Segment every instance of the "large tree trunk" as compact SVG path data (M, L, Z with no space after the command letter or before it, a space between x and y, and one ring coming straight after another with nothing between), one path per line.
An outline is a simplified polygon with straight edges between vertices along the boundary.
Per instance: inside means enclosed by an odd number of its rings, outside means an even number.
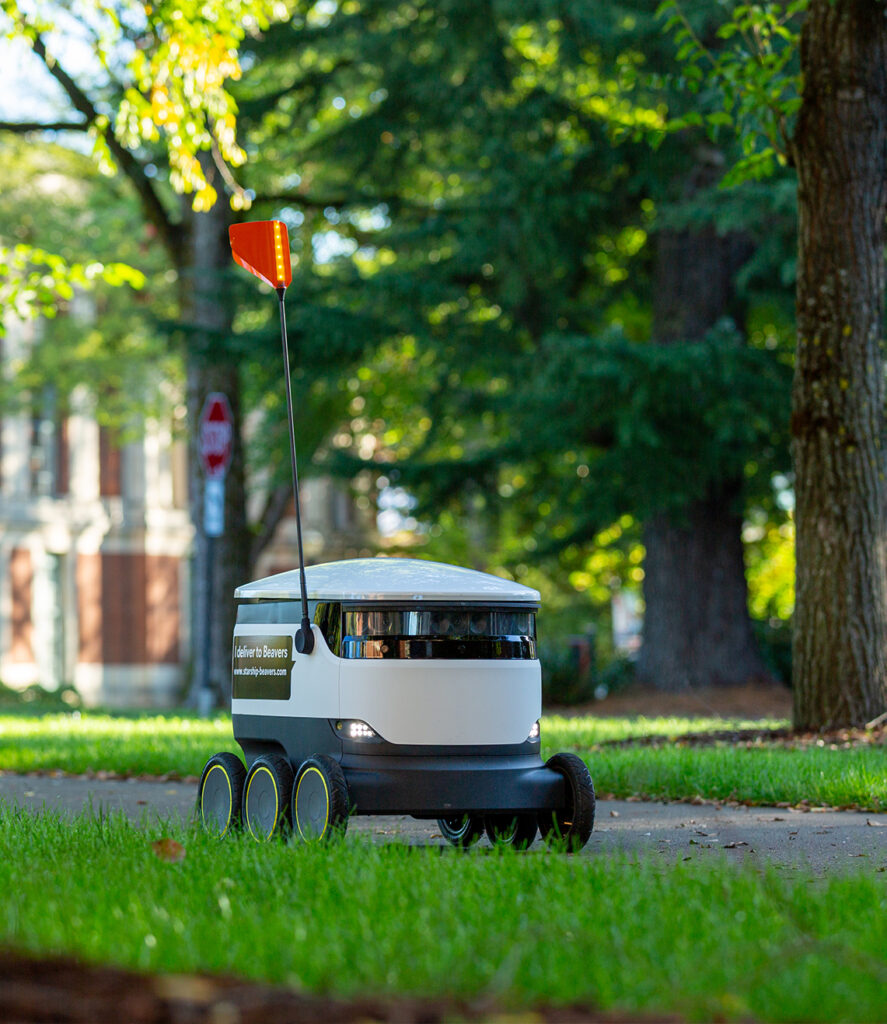
M232 265L228 237L230 212L223 197L210 212L202 213L187 212L188 236L185 264L181 270L182 319L189 331L186 349L187 399L189 430L189 495L191 514L195 527L195 543L192 561L191 612L193 667L190 703L198 703L202 689L211 688L216 700L225 701L230 694L230 656L234 614L233 590L249 579L251 540L246 521L245 484L239 366L228 353L226 342L230 334L233 314L226 284ZM225 480L225 519L223 535L210 543L204 532L204 477L197 449L199 416L208 393L216 391L226 394L234 417L233 457ZM212 588L207 587L211 569Z
M712 489L706 499L694 502L678 512L658 515L645 525L644 634L638 665L638 678L660 689L671 691L713 685L733 685L770 678L757 646L749 619L742 545L742 480L729 480ZM718 321L735 313L734 275L750 253L748 242L736 235L718 236L711 225L694 231L664 231L658 235L654 284L654 340L661 345L701 340ZM702 151L686 191L691 195L716 182L723 166L717 153Z
M798 341L793 392L792 438L797 508L797 586L793 652L796 728L816 728L859 725L881 713L887 706L887 497L885 454L883 328L885 188L887 184L887 29L884 4L873 0L812 0L802 32L801 51L804 90L795 143L799 188L799 260L797 302Z
M739 487L726 485L704 501L694 502L686 509L685 518L679 522L676 517L658 516L645 527L644 539L646 550L644 591L646 608L639 677L660 689L672 691L709 686L734 685L770 678L757 648L748 613L741 532L743 522Z

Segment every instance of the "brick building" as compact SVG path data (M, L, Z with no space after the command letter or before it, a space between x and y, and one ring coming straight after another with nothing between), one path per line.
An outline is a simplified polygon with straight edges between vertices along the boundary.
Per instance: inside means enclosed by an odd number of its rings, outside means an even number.
M150 421L141 439L121 445L95 419L93 401L85 390L70 397L67 416L61 417L50 394L27 411L5 412L0 419L0 683L19 689L37 683L51 690L72 683L87 704L134 707L164 707L182 702L189 666L189 558L193 532L188 513L186 444L172 437L170 426ZM306 561L313 562L370 553L373 514L359 511L348 494L328 480L308 480L303 487ZM294 518L285 516L259 560L256 577L291 568L297 564ZM3 338L3 363L10 367L32 342L40 322L13 322ZM254 495L253 512L261 506L261 495Z
M91 400L85 391L72 395L67 416L60 416L50 393L29 409L4 415L0 424L0 681L18 689L36 682L50 689L72 683L88 703L162 705L175 701L182 684L182 662L187 652L187 556L192 534L187 509L185 445L173 440L169 427L150 422L142 439L121 446L94 418ZM31 341L36 323L11 323L4 339L4 362L11 363Z

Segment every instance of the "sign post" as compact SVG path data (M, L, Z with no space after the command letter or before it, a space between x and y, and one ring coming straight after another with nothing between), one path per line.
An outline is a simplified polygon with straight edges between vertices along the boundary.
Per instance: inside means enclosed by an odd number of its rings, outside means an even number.
M200 662L201 669L197 697L198 711L204 718L210 714L214 701L214 689L211 678L211 648L215 550L215 539L224 533L225 478L233 453L233 416L227 396L217 391L207 395L199 420L198 451L204 471L204 532L206 539L205 633Z

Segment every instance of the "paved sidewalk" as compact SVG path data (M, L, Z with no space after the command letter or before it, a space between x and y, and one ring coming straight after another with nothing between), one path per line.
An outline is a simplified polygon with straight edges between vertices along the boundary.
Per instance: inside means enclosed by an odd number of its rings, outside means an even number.
M623 853L633 856L651 856L668 861L701 860L723 852L730 860L777 864L788 867L809 866L818 872L857 867L883 872L887 885L887 813L784 809L780 808L651 803L615 800L598 802L596 828L583 856ZM45 808L74 816L89 810L122 811L134 822L172 817L187 819L193 814L197 785L183 782L132 780L102 780L78 777L0 774L0 811L3 803L39 812ZM349 824L349 835L366 835L376 842L403 842L426 846L447 846L435 824L402 816L354 817Z

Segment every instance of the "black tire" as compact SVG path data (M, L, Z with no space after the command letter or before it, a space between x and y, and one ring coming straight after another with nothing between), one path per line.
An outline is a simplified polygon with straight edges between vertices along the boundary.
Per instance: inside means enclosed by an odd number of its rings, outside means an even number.
M305 842L327 842L345 833L350 809L347 783L341 767L338 762L326 755L314 754L301 765L292 795L292 814L293 830L296 836Z
M288 829L290 800L293 787L293 772L289 762L282 755L260 755L252 764L247 774L243 793L242 816L244 827L257 842L266 842Z
M565 811L542 812L538 818L539 829L545 841L570 853L577 852L585 846L592 833L595 815L595 792L588 768L582 759L572 753L558 753L549 758L545 766L563 775L567 781L570 804Z
M529 848L536 838L538 823L536 814L532 813L507 814L487 815L484 820L484 825L487 836L491 844L496 847L512 847L519 850L525 850Z
M484 833L484 823L482 817L466 814L447 818L438 819L437 823L444 838L452 845L459 848L465 849L475 844Z
M208 760L203 770L198 789L197 812L201 825L207 833L222 840L230 832L238 828L241 822L241 807L245 776L245 766L234 753L225 752L216 754Z

